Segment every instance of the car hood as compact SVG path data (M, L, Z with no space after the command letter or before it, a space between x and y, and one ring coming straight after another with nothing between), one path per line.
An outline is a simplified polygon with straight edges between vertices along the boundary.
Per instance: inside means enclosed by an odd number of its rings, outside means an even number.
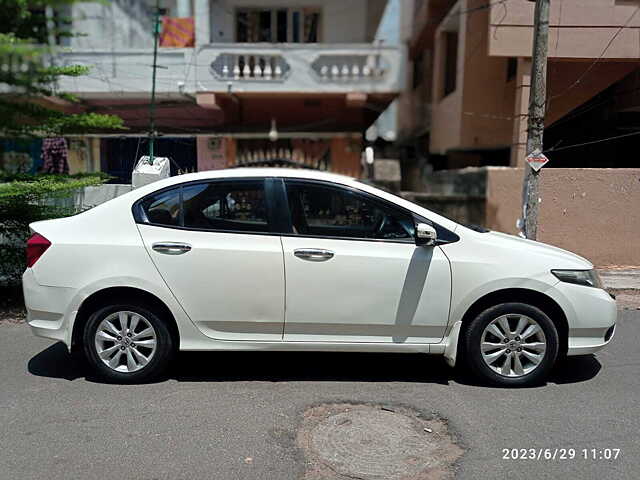
M508 234L492 231L480 234L486 237L495 246L501 247L514 250L521 250L523 254L528 256L533 255L541 257L550 262L551 268L582 269L590 269L594 267L588 260L578 255L563 249L554 246Z

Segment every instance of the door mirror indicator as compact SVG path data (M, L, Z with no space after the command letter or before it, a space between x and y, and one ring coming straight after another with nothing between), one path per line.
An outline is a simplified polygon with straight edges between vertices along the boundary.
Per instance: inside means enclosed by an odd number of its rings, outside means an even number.
M416 245L421 246L431 246L435 245L437 239L437 235L436 231L434 227L428 224L424 223L417 223L415 231L415 241Z

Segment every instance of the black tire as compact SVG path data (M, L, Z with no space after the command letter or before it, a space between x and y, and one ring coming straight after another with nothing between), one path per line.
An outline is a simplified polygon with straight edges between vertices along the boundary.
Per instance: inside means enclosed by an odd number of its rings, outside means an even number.
M558 356L559 346L559 338L557 329L553 322L543 311L536 307L527 304L514 302L500 304L487 309L470 322L464 333L465 359L467 365L478 378L493 385L514 387L519 386L530 386L542 383L555 363ZM485 329L493 320L506 314L525 315L538 323L544 334L546 342L546 349L542 360L535 369L523 375L515 377L506 376L498 373L488 366L483 357L481 349L482 335Z
M113 383L144 383L155 379L164 372L174 353L174 340L166 323L161 314L151 307L125 303L101 307L90 316L85 326L83 334L83 349L85 357L92 369L100 379ZM113 313L122 311L132 312L142 316L154 329L156 343L155 350L148 363L138 370L130 372L117 371L104 364L98 354L95 342L96 331L103 320Z

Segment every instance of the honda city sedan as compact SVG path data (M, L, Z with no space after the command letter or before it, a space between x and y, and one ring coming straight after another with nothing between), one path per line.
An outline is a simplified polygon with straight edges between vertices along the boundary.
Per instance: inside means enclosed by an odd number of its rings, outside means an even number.
M90 367L105 380L126 383L146 382L161 374L177 351L229 350L395 352L442 354L451 366L462 362L486 383L518 387L542 382L560 356L592 354L606 345L614 334L617 304L603 288L592 264L579 256L551 246L505 234L469 228L401 198L351 178L314 170L272 169L234 169L177 176L146 185L75 216L33 223L27 250L28 267L22 278L29 325L36 335L64 342L70 351L82 351Z

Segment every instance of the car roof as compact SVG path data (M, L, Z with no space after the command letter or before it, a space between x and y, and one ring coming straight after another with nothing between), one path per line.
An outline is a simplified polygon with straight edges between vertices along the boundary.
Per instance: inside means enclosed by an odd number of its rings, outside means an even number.
M173 176L139 187L134 190L142 196L159 189L168 187L182 183L199 181L208 179L245 178L260 178L277 177L310 179L321 180L348 185L358 185L362 183L351 177L309 169L281 168L274 168L270 167L264 168L245 167L243 168L231 168L216 170L211 170Z
M211 170L171 177L176 179L180 182L191 181L200 179L217 178L256 177L277 177L300 178L334 181L341 183L355 181L353 177L310 169L281 168L268 167L264 168L246 167L242 168L231 168L219 170Z

